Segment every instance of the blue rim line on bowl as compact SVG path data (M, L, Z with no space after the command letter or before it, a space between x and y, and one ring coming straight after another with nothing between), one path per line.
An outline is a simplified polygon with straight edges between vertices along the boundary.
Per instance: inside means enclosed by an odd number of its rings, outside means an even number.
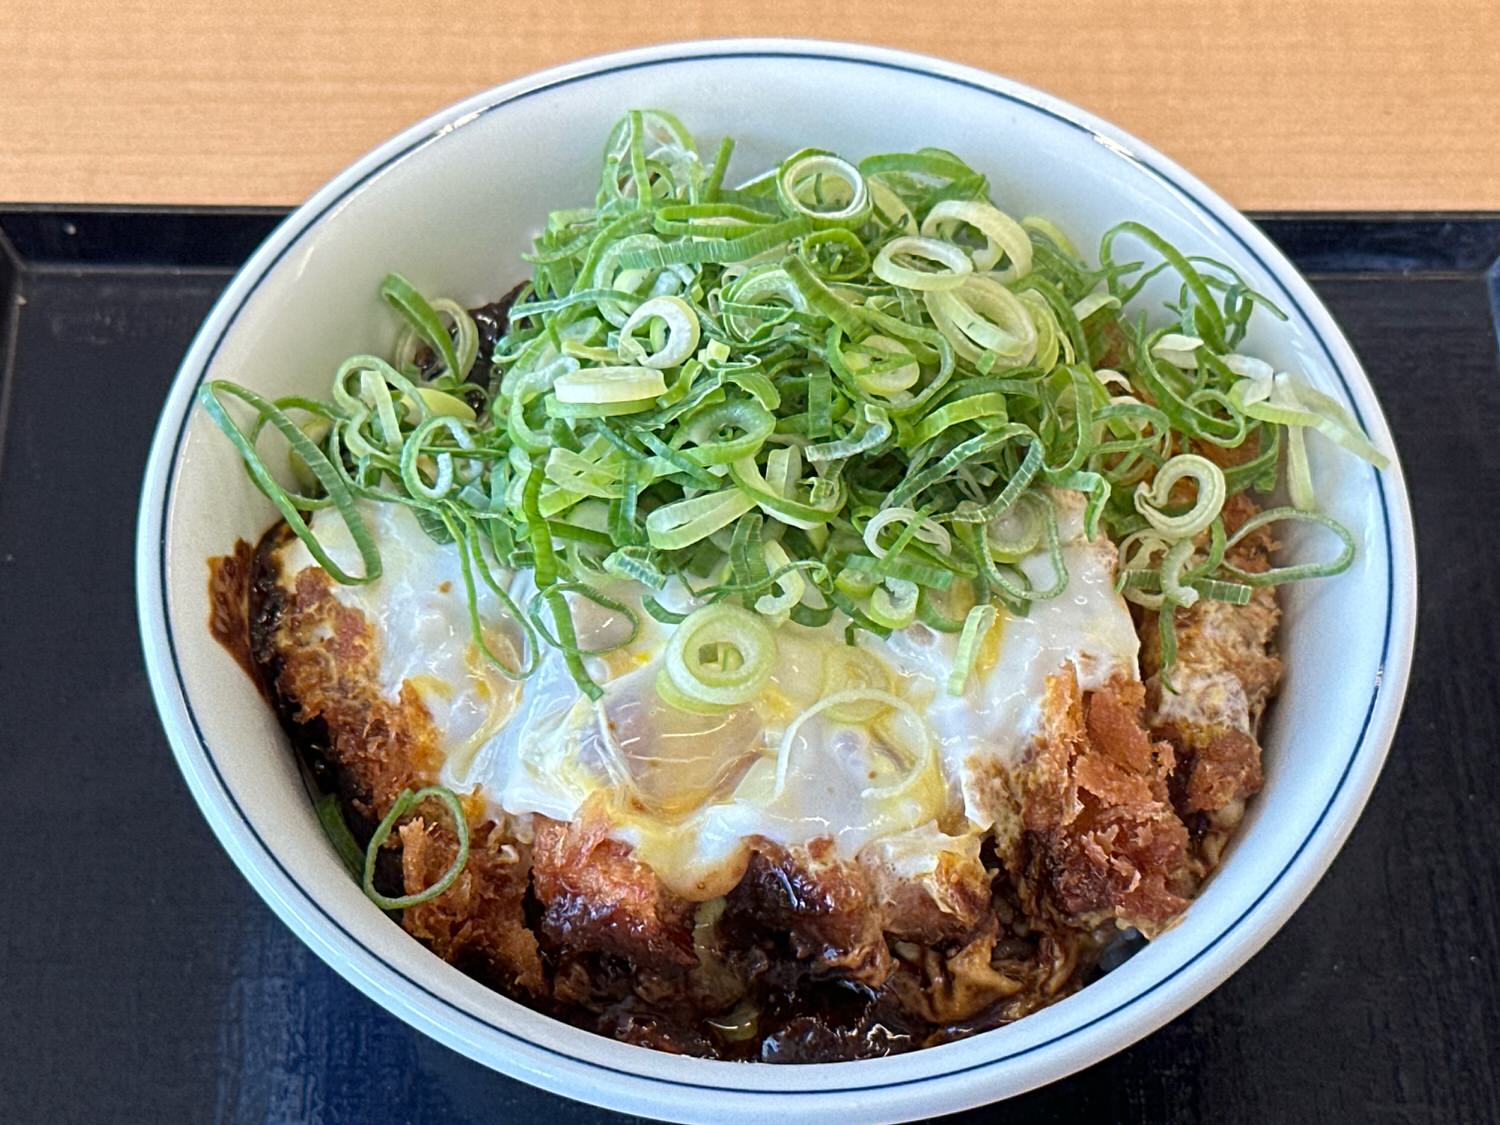
M790 59L870 67L935 79L1016 104L1090 135L1186 199L1197 203L1197 197L1167 172L1126 151L1088 125L1038 102L953 75L894 61L800 51L726 50L627 62L560 78L492 102L414 141L371 168L311 216L294 213L270 238L287 237L286 243L268 260L230 313L201 364L197 382L206 377L223 340L262 281L305 234L362 185L418 149L436 141L462 125L530 97L582 81L645 68L700 61ZM1169 983L1230 937L1274 890L1318 834L1362 752L1382 689L1394 625L1395 553L1387 495L1382 475L1371 468L1380 502L1387 561L1386 613L1380 661L1358 737L1324 808L1289 859L1251 903L1215 937L1152 984L1110 1009L1049 1039L981 1062L904 1080L841 1088L841 1092L854 1093L912 1086L987 1069L1060 1042L1120 1013ZM246 815L225 780L199 726L180 667L169 615L162 615L169 656L183 704L202 754L221 790L264 856L319 915L348 940L362 946L282 864ZM459 1007L366 948L379 965L458 1016L534 1049L580 1064L663 1085L714 1091L723 1087L710 1082L696 1083L624 1070L530 1040ZM189 397L177 425L171 466L162 502L159 577L162 607L169 605L165 544L169 505L181 460L181 447L197 398ZM1369 427L1330 347L1299 301L1277 281L1279 294L1315 338L1362 427ZM1274 278L1275 274L1256 249L1208 207L1199 209ZM738 1086L733 1092L774 1097L832 1092L828 1088L756 1090ZM295 219L302 225L288 237L285 228Z

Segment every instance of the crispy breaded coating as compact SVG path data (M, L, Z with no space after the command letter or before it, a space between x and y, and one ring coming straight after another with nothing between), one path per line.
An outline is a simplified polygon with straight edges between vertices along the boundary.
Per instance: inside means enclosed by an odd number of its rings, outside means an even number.
M1188 832L1171 805L1167 781L1175 761L1170 744L1151 741L1140 722L1144 691L1138 683L1118 680L1084 697L1071 664L1047 681L1042 736L1017 773L1023 836L1023 860L1028 881L1041 892L1046 906L1075 926L1086 928L1107 920L1154 933L1186 906L1192 883L1187 868Z
M435 780L439 759L437 734L426 706L413 688L405 684L396 703L381 695L375 630L358 610L345 606L334 596L332 581L321 569L309 568L298 573L290 587L276 587L274 616L265 616L270 634L251 638L260 666L273 676L272 688L291 722L318 728L322 754L333 768L339 793L359 815L377 822L404 788L421 788ZM495 824L471 816L471 848L468 862L455 884L440 896L403 912L402 925L446 960L472 966L483 975L537 996L547 990L535 938L527 926L522 906L529 878L525 857ZM417 816L398 828L405 890L412 894L434 883L451 861L456 845L450 829Z
M1258 588L1244 607L1206 599L1176 613L1177 660L1165 683L1160 673L1160 646L1154 616L1143 627L1142 671L1148 686L1148 719L1153 733L1172 742L1181 760L1176 788L1183 813L1209 813L1216 828L1231 829L1241 817L1245 800L1259 790L1262 782L1258 734L1263 712L1279 685L1283 669L1274 644L1281 611L1273 588ZM1268 528L1255 529L1227 555L1230 562L1251 573L1266 570L1276 544ZM1223 519L1230 535L1259 510L1243 493L1226 502Z
M402 926L446 961L467 966L479 976L541 996L547 991L536 938L525 922L524 902L529 880L529 856L492 820L470 829L469 859L453 885L437 897L403 911ZM449 827L417 816L399 827L403 876L406 894L415 894L435 883L452 862L457 845Z
M859 854L859 863L869 881L873 903L881 915L883 931L893 939L928 944L960 938L979 926L986 917L991 897L990 874L980 861L978 837L946 837L931 826L868 844Z
M1152 621L1142 622L1144 684L1123 677L1085 693L1071 663L1047 681L1041 733L1018 766L981 753L967 764L974 780L964 796L994 827L988 839L932 823L875 841L852 859L840 857L831 836L789 848L756 837L743 879L724 899L696 905L671 892L589 804L571 821L495 822L478 796L467 797L471 848L466 866L446 892L403 912L402 926L441 957L509 994L619 1039L698 1054L750 1058L743 1040L724 1039L714 1027L750 1026L762 1058L857 1057L938 1042L1021 1018L1082 985L1110 930L1135 927L1152 936L1172 923L1215 863L1260 779L1257 724L1282 675L1273 642L1280 612L1272 591L1258 591L1246 607L1204 602L1178 614L1177 697L1164 689ZM382 694L377 634L361 613L340 603L326 574L310 568L275 584L267 604L246 603L252 654L287 719L308 729L354 819L378 820L401 790L434 783L442 757L431 715L410 684L393 701ZM417 809L389 842L408 895L431 886L452 863L456 845L450 825L429 808ZM1251 571L1269 566L1272 538L1261 530L1236 547L1232 561ZM860 997L853 1023L809 1017L829 996ZM241 618L228 595L214 603L226 632ZM1231 531L1256 509L1239 498L1225 512ZM225 562L223 583L246 569L242 550ZM856 1027L897 1036L886 1045L854 1035Z
M242 540L237 539L232 554L210 558L208 592L210 608L209 627L211 635L224 647L259 686L261 677L252 657L251 633L250 589L256 564L254 547Z
M439 763L438 736L426 707L410 684L403 685L398 702L392 702L381 695L377 645L373 628L358 610L345 606L334 596L332 579L320 569L307 568L296 575L293 589L285 593L274 636L277 669L274 685L278 697L287 703L292 721L302 724L320 722L327 731L326 754L338 771L341 791L359 813L377 821L404 788L421 788L435 776Z
M694 905L668 892L651 869L633 857L633 850L621 842L607 838L608 821L585 815L569 825L537 816L532 859L532 874L536 894L543 907L542 934L551 945L574 951L595 951L622 957L637 966L690 967L696 964L692 938Z

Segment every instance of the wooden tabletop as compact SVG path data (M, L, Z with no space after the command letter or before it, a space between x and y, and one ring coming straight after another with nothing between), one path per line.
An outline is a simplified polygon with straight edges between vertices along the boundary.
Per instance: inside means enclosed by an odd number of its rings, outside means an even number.
M1244 209L1500 210L1500 3L1495 0L1076 0L1048 3L1032 0L868 0L864 4L711 0L360 0L265 0L244 4L182 0L5 0L0 18L0 202L287 204L299 201L355 157L406 125L470 93L534 70L589 54L672 39L770 35L840 38L912 49L968 63L1036 85L1108 118L1172 155Z

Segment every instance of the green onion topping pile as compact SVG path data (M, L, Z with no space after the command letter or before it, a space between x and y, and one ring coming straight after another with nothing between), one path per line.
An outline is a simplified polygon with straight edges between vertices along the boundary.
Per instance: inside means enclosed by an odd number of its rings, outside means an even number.
M365 583L380 576L379 552L358 511L362 499L409 505L432 538L454 544L463 563L475 641L508 677L529 676L547 645L561 650L582 691L599 698L573 627L569 596L633 615L609 590L623 577L656 591L679 579L700 601L657 682L669 703L719 709L748 699L769 667L770 626L786 620L883 635L916 621L961 636L953 690L961 693L976 646L996 616L1060 594L1068 582L1049 488L1086 493L1086 533L1102 528L1121 549L1120 588L1131 601L1161 611L1211 598L1245 603L1255 587L1341 572L1353 559L1353 537L1316 509L1305 438L1311 428L1378 467L1385 463L1340 404L1238 349L1256 308L1283 315L1223 263L1183 255L1143 225L1125 221L1104 235L1093 267L1050 220L1011 217L991 203L986 178L952 153L936 149L871 155L858 162L807 148L736 189L726 185L730 140L705 160L680 122L664 111L631 111L608 136L595 204L551 213L528 258L533 270L493 356L479 357L476 324L453 300L427 300L395 274L381 288L406 325L393 357L354 356L335 373L329 399L266 399L228 381L205 384L200 399L312 556L340 583ZM1336 558L1249 574L1226 561L1226 551L1252 528L1287 519L1321 523L1343 544ZM480 582L496 593L527 639L519 663L490 652L475 603ZM361 551L363 572L354 575L333 564L304 516L334 508ZM1230 495L1275 488L1283 463L1289 506L1267 509L1229 538L1220 514ZM268 426L286 439L300 493L279 485L256 449ZM1159 275L1171 279L1167 318L1127 311L1134 296ZM537 592L524 605L511 601L502 568L531 568ZM1033 586L1015 563L1035 550L1050 554L1052 582ZM1164 659L1172 662L1174 613L1160 612ZM672 624L684 619L647 595L644 610Z

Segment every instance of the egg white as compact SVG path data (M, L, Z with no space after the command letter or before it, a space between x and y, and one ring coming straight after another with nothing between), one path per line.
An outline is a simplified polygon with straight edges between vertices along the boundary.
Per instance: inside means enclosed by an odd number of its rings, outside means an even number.
M378 635L381 690L394 700L409 681L430 710L445 758L440 781L457 792L479 791L495 811L525 825L533 814L571 821L588 805L674 891L696 901L726 893L739 880L755 836L789 847L830 836L839 855L852 860L868 847L920 875L943 847L967 848L994 824L984 779L1016 765L1039 731L1045 680L1071 662L1085 691L1120 675L1137 678L1138 640L1127 607L1113 588L1115 549L1105 540L1084 538L1080 495L1055 493L1068 586L1023 617L1002 613L962 696L946 691L958 640L917 624L884 640L862 634L859 644L887 668L895 692L911 704L925 731L900 714L858 726L815 714L790 741L782 784L777 784L777 753L788 725L829 690L828 670L846 644L841 624L811 629L788 623L777 632L778 659L769 684L756 701L722 714L702 716L679 711L658 699L653 685L671 629L641 611L639 633L629 644L587 662L606 695L595 705L579 692L558 651L545 648L537 671L521 683L508 679L486 661L471 638L466 590L456 550L430 540L404 505L367 503L361 511L380 549L383 575L372 584L334 587L339 601L362 612ZM606 648L629 633L623 617L580 598L571 599L581 646ZM480 583L476 600L491 648L502 657L515 657L520 641L498 598ZM335 562L357 571L359 556L344 524L331 513L319 513L313 527ZM290 587L301 570L317 564L299 541L282 553L282 581ZM1052 583L1051 562L1040 552L1017 564L1038 587ZM529 572L500 574L512 598L523 607L535 591ZM619 581L606 592L638 608L643 588ZM685 589L670 586L660 599L684 611L692 604ZM921 766L913 750L926 736L937 751Z

